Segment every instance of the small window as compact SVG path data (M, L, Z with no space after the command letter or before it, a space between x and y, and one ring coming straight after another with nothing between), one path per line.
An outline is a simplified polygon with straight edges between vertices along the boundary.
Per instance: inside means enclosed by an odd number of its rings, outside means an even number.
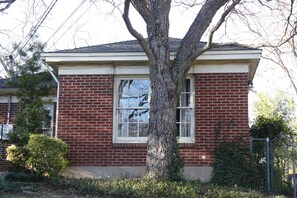
M177 112L177 119L176 117L177 123L177 128L179 132L180 133L176 135L180 138L188 138L192 136L192 123L193 123L192 119L193 109L192 94L193 90L191 88L191 81L190 79L186 79L184 88L183 89L180 95L180 99L178 103Z
M148 127L149 121L149 113L150 87L150 83L148 78L118 78L116 81L115 95L114 140L117 142L146 142L147 138ZM184 88L181 93L180 98L177 109L177 128L179 131L178 137L181 142L186 141L193 141L193 132L194 128L193 123L194 120L193 115L193 88L191 79L186 79Z
M48 111L49 119L45 121L43 121L42 130L43 128L43 134L50 136L52 136L53 122L53 104L46 104L48 105L44 105L44 109Z
M11 124L0 124L0 139L3 140L9 140L8 132L9 133L13 131L13 125Z

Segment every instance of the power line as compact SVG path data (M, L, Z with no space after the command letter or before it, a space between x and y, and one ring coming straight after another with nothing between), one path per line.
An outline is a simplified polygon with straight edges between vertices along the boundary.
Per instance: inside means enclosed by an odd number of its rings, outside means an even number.
M11 54L13 54L17 49L17 52L14 58L18 56L19 54L24 48L33 37L39 28L47 17L49 13L50 13L54 6L57 2L59 0L53 0L47 8L43 14L40 18L36 25L32 27L28 34L22 42L13 50Z
M65 34L66 32L70 30L75 23L79 21L77 20L80 20L83 15L89 10L92 5L91 3L90 5L76 20L67 28L69 29L66 29L56 41L56 42L60 40ZM75 10L74 12L76 12L76 10L82 5L80 4ZM49 48L49 49L52 48L55 43L53 43Z
M64 21L57 29L48 39L45 43L48 43L50 39L52 39L55 35L65 24L74 14L76 11L77 13L77 10L87 1L82 1L75 9Z

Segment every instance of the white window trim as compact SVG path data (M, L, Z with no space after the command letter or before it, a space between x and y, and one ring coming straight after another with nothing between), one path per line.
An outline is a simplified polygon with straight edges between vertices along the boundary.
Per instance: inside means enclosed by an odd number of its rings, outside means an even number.
M115 76L114 82L114 86L113 107L113 143L146 143L147 141L147 137L118 137L118 133L117 128L118 128L117 123L118 125L117 108L117 100L118 94L117 89L118 81L120 80L143 79L149 79L149 77L145 75L139 75L137 76L133 75L125 76L127 75L123 76ZM187 79L190 79L191 87L191 92L190 101L192 106L191 125L191 133L190 131L191 136L189 137L179 137L178 140L179 143L195 143L195 98L194 83L194 79L192 76L188 76ZM148 101L150 102L150 97L151 91L149 87L149 97ZM149 81L149 85L150 85L150 81Z

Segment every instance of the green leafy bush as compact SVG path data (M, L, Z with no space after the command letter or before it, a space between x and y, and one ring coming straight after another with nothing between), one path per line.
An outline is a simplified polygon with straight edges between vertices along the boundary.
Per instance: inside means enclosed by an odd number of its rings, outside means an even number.
M221 185L230 186L237 186L254 187L258 187L258 181L262 181L257 179L257 169L253 165L249 159L248 148L245 147L236 142L223 142L215 149L213 157L214 158L213 165L212 181L217 184Z
M14 171L18 171L24 169L25 169L26 165L26 161L28 160L29 156L28 150L27 148L22 146L10 145L10 146L6 148L7 158L7 160L11 162L10 167L11 170Z
M45 135L30 135L29 142L28 141L29 158L27 161L28 166L33 169L36 173L41 174L47 174L50 176L56 176L63 170L67 167L68 162L66 158L68 153L68 147L66 143L59 139L52 138Z

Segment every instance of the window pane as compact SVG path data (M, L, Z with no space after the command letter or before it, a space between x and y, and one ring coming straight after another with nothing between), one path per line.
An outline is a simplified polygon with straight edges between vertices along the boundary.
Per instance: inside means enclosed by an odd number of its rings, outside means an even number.
M180 110L181 112L181 122L191 122L191 109L182 109Z
M140 123L139 126L139 137L146 137L147 136L148 128L148 124L146 123Z
M126 110L118 110L118 122L120 123L127 122L128 118L127 120L128 116L128 111Z
M148 92L149 86L148 80L138 80L139 84L139 87L140 95L145 94L149 93Z
M136 80L130 80L129 91L130 91L129 94L129 107L138 107L138 103L139 91L138 81Z
M190 123L184 123L186 124L181 124L180 135L180 137L190 137L191 126Z
M139 102L138 106L142 108L148 108L149 105L148 100L148 93L144 94L141 94L139 97Z
M132 123L129 123L129 137L137 137L137 130L138 132L137 126L137 122L136 124Z
M119 94L118 97L119 98L118 101L118 106L122 108L128 107L129 102L129 98L128 95L123 94Z
M177 135L176 133L177 137L180 137L180 124L178 124L180 123L176 124L177 131Z
M148 109L144 109L146 110L139 110L139 116L138 114L139 118L139 122L147 122L148 124L149 120L149 113Z
M190 79L186 79L185 82L184 86L182 90L182 92L190 92L191 90L191 86L190 88L191 84L191 80Z
M182 121L180 119L180 109L177 109L176 116L176 121L178 122Z
M138 110L136 109L132 109L134 110L129 110L128 113L128 121L131 122L136 122L137 124L138 120Z
M118 126L118 136L121 137L127 137L127 123L119 123Z
M129 80L120 80L118 88L118 93L122 93L126 95L127 97L129 94Z
M189 107L190 105L190 93L182 93L180 99L181 100L180 103L181 107Z

